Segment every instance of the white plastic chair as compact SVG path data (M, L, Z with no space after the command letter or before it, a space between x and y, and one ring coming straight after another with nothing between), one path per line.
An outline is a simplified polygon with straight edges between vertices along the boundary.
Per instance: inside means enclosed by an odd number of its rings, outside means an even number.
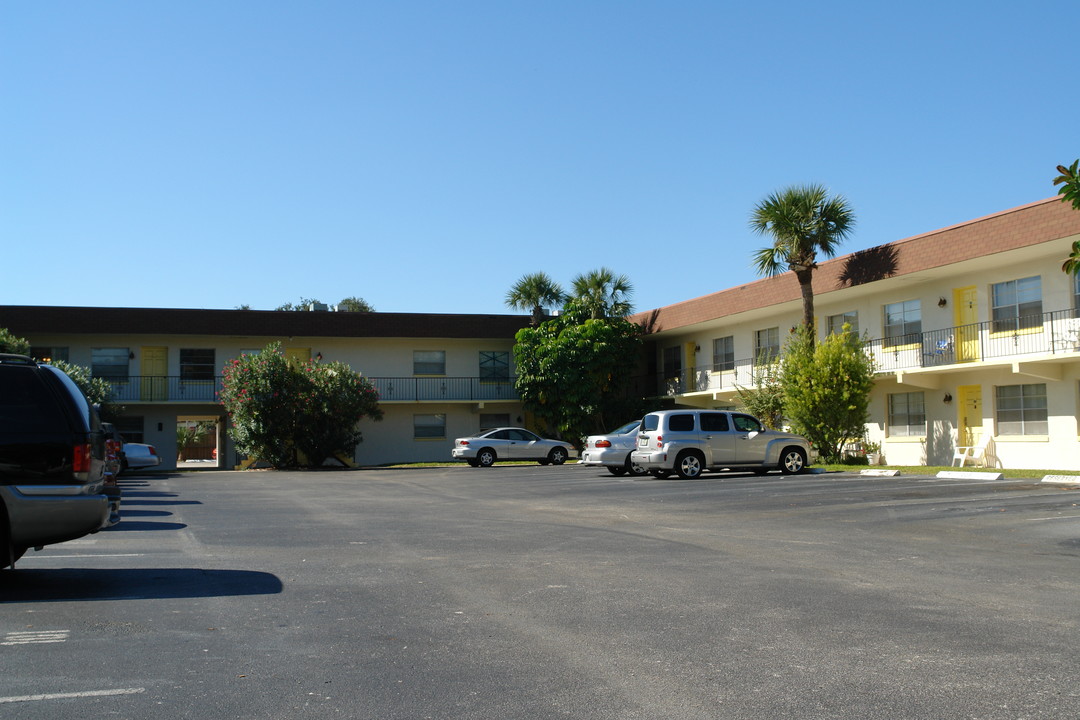
M987 450L992 437L991 433L987 432L983 432L975 446L957 446L954 451L953 459L951 464L955 464L959 460L959 467L964 467L968 459L972 460L973 464L986 465L986 460Z

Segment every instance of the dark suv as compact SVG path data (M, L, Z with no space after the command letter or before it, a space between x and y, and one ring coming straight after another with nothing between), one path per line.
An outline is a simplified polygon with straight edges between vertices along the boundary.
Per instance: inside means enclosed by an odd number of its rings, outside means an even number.
M62 371L20 355L0 354L0 568L12 566L27 550L78 538L101 529L109 520L109 500L103 492L105 461L105 438L98 415L75 383Z

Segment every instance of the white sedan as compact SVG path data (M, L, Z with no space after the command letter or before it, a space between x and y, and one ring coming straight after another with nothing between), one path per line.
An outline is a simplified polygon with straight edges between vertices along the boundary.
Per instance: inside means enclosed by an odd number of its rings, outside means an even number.
M455 439L452 451L452 458L464 460L474 467L489 467L498 460L532 460L544 465L551 464L562 465L570 455L572 449L571 445L561 440L545 439L526 429L513 427L505 427L481 431L476 435Z
M640 425L640 420L636 420L603 435L588 436L578 464L605 467L612 474L618 476L628 473L635 476L645 475L648 471L643 467L632 462L630 456L636 447L638 430Z
M152 445L138 443L127 443L125 442L122 447L122 470L151 468L160 465L162 461L156 450Z

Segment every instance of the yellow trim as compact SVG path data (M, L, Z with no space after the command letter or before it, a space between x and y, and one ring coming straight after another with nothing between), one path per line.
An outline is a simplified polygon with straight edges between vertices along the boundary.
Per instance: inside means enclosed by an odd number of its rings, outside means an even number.
M885 438L885 444L893 443L898 444L907 444L924 443L926 440L926 435L919 436L889 436Z
M991 331L989 337L992 339L1001 339L1016 335L1021 335L1038 334L1046 332L1045 328L1041 323L1038 327L1022 328L1013 330L997 331ZM992 326L994 321L990 321Z
M903 345L891 345L893 346L882 344L882 351L898 351L920 349L922 344L916 343L910 343Z

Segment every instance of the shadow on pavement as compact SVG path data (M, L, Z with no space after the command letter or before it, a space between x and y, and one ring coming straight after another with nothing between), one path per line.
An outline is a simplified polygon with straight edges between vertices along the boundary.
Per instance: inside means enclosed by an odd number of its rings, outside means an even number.
M278 577L269 573L241 570L211 570L184 568L117 569L82 569L66 568L5 571L2 580L4 584L0 597L0 604L31 602L51 602L81 600L114 600L212 597L276 594L282 592L283 586Z

